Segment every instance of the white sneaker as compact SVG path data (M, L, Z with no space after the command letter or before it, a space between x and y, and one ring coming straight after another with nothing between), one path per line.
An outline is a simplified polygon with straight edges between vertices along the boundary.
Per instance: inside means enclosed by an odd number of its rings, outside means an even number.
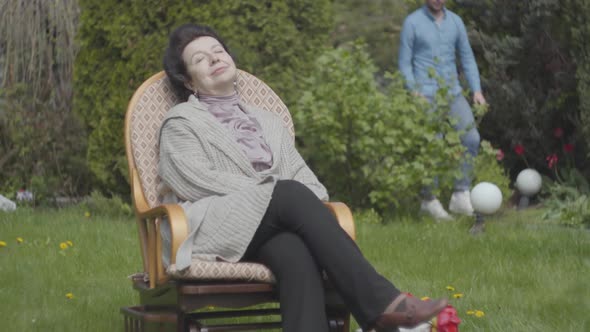
M431 200L423 200L421 203L420 211L428 214L438 221L449 221L454 219L447 213L438 199L433 199Z
M463 191L458 191L453 193L450 200L449 206L449 210L454 213L461 214L469 216L473 216L474 211L471 203L470 194L471 193L467 190Z

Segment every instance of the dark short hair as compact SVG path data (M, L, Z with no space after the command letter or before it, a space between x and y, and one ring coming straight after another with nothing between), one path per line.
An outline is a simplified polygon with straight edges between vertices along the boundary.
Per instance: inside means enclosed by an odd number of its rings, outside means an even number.
M186 101L193 92L185 87L185 83L191 81L186 65L183 60L182 54L186 46L195 39L200 37L207 36L214 38L222 45L226 52L231 55L225 43L211 27L189 23L181 25L172 32L169 38L169 43L164 55L163 62L164 69L172 85L174 91L181 101Z

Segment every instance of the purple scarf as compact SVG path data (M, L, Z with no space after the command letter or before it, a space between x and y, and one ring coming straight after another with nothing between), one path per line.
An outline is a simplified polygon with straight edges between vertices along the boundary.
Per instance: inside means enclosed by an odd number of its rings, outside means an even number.
M209 96L199 95L199 101L207 105L209 111L222 125L228 129L244 152L255 170L259 172L270 168L273 163L271 150L265 140L263 134L262 129L255 117L240 106L240 99L237 93L229 96Z

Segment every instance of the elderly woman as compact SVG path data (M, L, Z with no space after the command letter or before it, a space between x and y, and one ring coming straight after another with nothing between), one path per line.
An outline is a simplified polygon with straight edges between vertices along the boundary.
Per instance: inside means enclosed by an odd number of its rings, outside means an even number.
M284 331L327 331L322 271L326 272L359 324L364 328L384 329L414 326L433 317L447 305L446 300L424 302L403 294L390 282L376 272L322 202L328 199L327 191L297 152L292 137L276 115L242 103L235 89L237 70L225 44L211 28L188 24L177 28L171 35L164 59L165 70L177 94L184 100L167 113L160 130L160 159L159 170L167 200L181 204L189 221L190 233L179 249L176 259L178 269L187 268L192 260L255 261L268 265L277 280Z

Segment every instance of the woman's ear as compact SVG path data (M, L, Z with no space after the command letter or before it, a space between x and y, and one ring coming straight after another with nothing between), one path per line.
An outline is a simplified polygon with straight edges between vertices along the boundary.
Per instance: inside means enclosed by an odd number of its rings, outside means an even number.
M191 83L192 82L186 81L185 80L184 85L188 90L189 90L193 92L194 92L194 90Z

